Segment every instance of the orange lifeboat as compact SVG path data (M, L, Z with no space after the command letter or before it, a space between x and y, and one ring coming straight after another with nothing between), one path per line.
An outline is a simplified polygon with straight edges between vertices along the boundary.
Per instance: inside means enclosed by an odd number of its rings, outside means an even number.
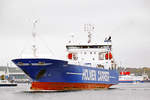
M130 72L120 72L120 75L130 75Z
M105 58L106 60L111 59L112 59L112 55L110 51L109 53L106 53Z
M68 59L72 59L73 55L74 54L70 53L68 55Z

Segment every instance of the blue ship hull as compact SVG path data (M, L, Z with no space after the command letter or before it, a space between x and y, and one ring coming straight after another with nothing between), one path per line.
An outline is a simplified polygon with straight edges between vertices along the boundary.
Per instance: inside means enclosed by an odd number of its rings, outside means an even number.
M68 64L68 61L49 59L14 59L13 62L20 68L33 80L32 84L31 89L38 90L63 90L68 89L66 90L79 89L89 89L104 88L108 88L112 85L118 84L118 72L115 70L109 70L98 68L76 65ZM56 85L57 83L57 87Z

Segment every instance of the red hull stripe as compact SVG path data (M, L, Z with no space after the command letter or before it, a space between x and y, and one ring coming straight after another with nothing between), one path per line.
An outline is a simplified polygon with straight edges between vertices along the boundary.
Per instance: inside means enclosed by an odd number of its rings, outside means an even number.
M113 85L111 84L103 84L89 83L70 83L56 82L32 82L32 84L31 89L34 90L84 90L95 89L108 88Z

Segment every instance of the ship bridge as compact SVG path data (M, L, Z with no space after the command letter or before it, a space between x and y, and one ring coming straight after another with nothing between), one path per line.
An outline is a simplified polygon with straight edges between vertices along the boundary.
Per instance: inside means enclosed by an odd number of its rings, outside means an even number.
M111 44L107 44L99 45L94 45L90 44L92 45L67 45L66 48L69 49L83 49L88 48L101 49L107 49L105 48L111 49Z
M68 60L68 63L73 64L81 65L86 66L98 67L103 68L105 67L106 69L110 69L110 66L112 66L113 59L111 51L112 51L112 47L111 43L107 44L105 43L103 44L84 44L86 45L82 44L77 44L79 45L72 44L72 45L70 44L66 45L67 50L68 54L67 56Z

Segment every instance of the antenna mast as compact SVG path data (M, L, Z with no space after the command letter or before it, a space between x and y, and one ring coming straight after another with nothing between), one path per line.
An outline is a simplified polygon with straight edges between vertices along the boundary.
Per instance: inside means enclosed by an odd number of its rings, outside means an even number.
M36 29L36 25L38 21L39 20L35 20L35 22L33 24L33 29L32 34L33 40L34 42L32 46L33 54L34 57L37 57L36 53L37 51L36 42L35 44L36 40L36 34L37 36L35 29Z
M88 24L84 24L84 32L88 32L88 43L91 43L92 37L92 33L94 30L94 25Z

